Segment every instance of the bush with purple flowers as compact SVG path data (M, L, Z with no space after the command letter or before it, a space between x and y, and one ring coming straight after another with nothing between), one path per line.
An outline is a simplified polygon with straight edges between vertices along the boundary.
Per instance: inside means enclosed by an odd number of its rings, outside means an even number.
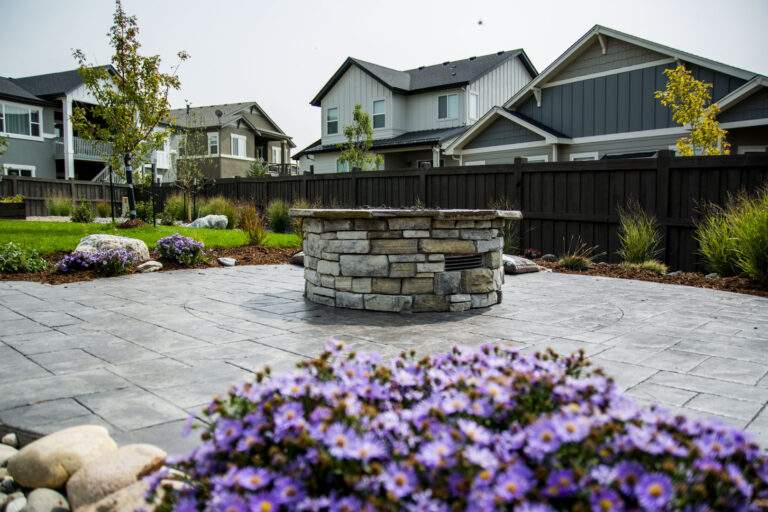
M204 244L189 237L185 237L177 233L172 235L162 238L157 241L156 247L161 259L168 261L173 261L185 266L192 266L202 261L204 254Z
M135 263L132 253L123 248L115 248L94 252L89 252L75 251L65 256L57 264L57 270L62 273L68 273L81 270L94 270L103 275L108 276L120 275L126 273Z
M345 353L338 342L319 358L302 364L298 372L275 377L266 370L255 381L231 389L227 398L216 398L205 411L213 420L202 435L203 443L187 457L151 477L148 499L162 499L155 510L258 511L299 510L311 511L406 510L410 511L499 510L538 511L563 510L623 511L628 510L758 510L768 506L768 458L742 431L721 424L675 416L658 409L637 408L600 370L590 371L582 353L563 358L551 352L529 356L495 346L459 347L448 353L418 360L410 353L386 364L376 355Z

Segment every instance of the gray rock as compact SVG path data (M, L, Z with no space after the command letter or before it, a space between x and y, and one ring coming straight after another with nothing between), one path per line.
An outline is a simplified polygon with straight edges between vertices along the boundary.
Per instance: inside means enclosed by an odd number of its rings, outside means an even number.
M705 276L706 279L715 279L721 276L718 275L720 274L714 273L710 273Z
M19 487L12 476L5 476L0 484L0 491L7 494L11 494L17 491Z
M150 260L148 247L144 241L134 238L104 234L93 234L82 238L74 251L92 253L112 249L116 249L120 248L124 249L133 256L135 262L140 263Z
M341 274L345 276L376 277L383 277L389 275L389 263L386 255L372 256L342 255L340 258L340 266Z
M223 229L227 228L228 222L228 218L224 215L206 215L195 220L187 225L187 227L200 228L204 228Z
M412 310L413 299L411 296L395 295L368 294L364 296L365 309L379 311L399 312Z
M6 504L5 508L5 512L21 512L25 508L27 504L27 500L23 495L12 500Z
M4 444L0 444L0 467L4 467L9 459L17 453L17 449L11 446Z
M163 268L163 264L155 260L151 260L141 264L137 267L137 271L141 273L145 273L154 272L159 270Z
M70 504L64 496L58 492L47 488L38 488L31 492L27 497L27 503L24 512L65 512L70 510Z
M304 253L305 252L301 251L291 256L290 262L295 265L300 266L304 266Z
M236 261L234 258L228 257L219 257L217 260L220 265L227 267L232 267L236 265Z
M666 275L671 277L676 276L682 274L682 271L678 270L670 272L669 271Z
M541 259L544 261L549 262L555 262L559 259L555 255L550 253L551 254L547 254L543 255Z
M16 448L18 447L18 439L15 433L9 433L5 435L0 439L0 443Z
M504 254L503 257L505 274L518 274L534 272L539 272L539 266L531 260L518 256Z
M0 492L0 510L3 510L5 503L8 498L8 495L5 493L4 492Z

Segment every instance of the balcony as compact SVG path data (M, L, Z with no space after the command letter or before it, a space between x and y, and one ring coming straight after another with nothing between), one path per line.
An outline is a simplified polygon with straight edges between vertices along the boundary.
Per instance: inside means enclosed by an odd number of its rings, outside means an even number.
M100 141L87 140L79 137L73 137L73 151L75 160L84 160L102 162L106 161L107 156L111 154L112 148L111 143ZM64 159L64 146L63 142L60 138L56 140L55 158L60 159Z
M287 163L289 164L281 163L267 163L267 168L269 175L279 177L295 175L299 175L299 168L297 164Z

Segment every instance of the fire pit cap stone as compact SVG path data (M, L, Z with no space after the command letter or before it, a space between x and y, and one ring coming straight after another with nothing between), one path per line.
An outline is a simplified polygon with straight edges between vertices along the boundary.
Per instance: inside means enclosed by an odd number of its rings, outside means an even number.
M522 219L522 212L515 210L467 209L291 209L289 214L293 217L328 219L365 219L407 217L424 217L447 220L482 220L505 219Z

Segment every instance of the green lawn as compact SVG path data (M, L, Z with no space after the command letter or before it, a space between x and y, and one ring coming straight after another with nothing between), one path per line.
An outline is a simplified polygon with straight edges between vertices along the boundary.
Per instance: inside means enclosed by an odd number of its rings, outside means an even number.
M219 230L215 229L191 228L172 226L148 226L131 229L117 229L111 224L82 224L78 223L11 220L0 220L0 244L15 242L22 246L36 249L42 254L74 250L81 238L89 234L101 233L132 237L144 240L151 250L158 239L176 233L191 237L204 243L207 247L216 248L241 246L248 244L248 236L242 230L236 229ZM296 235L271 233L265 245L271 247L298 247L301 241Z

